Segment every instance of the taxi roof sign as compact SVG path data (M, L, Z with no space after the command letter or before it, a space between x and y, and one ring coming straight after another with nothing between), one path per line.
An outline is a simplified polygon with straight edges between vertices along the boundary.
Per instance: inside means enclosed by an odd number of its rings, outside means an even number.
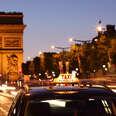
M79 82L79 79L75 77L71 74L69 73L65 73L67 74L60 74L57 79L56 77L54 80L55 83L59 82L57 83L72 83Z

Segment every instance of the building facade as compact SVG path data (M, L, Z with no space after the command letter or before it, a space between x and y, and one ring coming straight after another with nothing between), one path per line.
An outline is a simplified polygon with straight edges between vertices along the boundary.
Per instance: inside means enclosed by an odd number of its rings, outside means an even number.
M21 66L23 61L23 33L26 26L26 25L23 24L23 14L21 13L11 12L13 13L0 12L0 77L9 80L17 80L19 78L19 74L21 70Z

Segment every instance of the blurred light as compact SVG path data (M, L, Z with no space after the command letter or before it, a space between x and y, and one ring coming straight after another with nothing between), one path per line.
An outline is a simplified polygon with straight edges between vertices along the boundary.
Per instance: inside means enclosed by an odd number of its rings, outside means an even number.
M2 84L2 87L7 87L7 85L6 84Z
M54 72L53 70L52 74L56 73Z
M51 105L57 105L55 106L65 107L65 103L66 104L64 101L58 100L46 100L41 102L47 102Z
M57 75L53 74L53 78L54 77Z
M101 31L103 30L101 25L100 24L97 28L98 33L99 32L103 32Z
M14 108L13 113L14 114L16 114L16 108Z
M76 77L76 71L72 71L72 76L75 77Z
M79 76L79 73L77 73L77 76Z
M42 51L39 51L39 55L43 54L42 53Z
M116 89L112 89L112 91L116 93Z
M0 74L0 77L2 77L2 74Z
M53 45L50 47L53 49L55 49L55 46Z
M30 96L30 93L27 93L26 96Z
M116 85L108 85L108 87L112 88L116 88Z
M6 86L7 85L7 81L5 81Z
M73 42L73 38L69 38L69 42Z
M45 72L46 75L49 73Z
M63 81L62 77L61 79L60 77L59 81Z
M7 87L1 86L0 85L0 90L6 90Z
M103 68L107 67L105 66L107 65L102 65Z
M41 73L39 73L39 76L41 76Z
M99 40L97 39L93 40L96 42Z
M106 68L103 70L107 71L109 69Z
M89 97L89 101L94 101L96 99L90 98Z
M14 91L9 92L13 95L17 95L17 93L18 92Z
M19 73L22 73L22 69L19 69Z
M0 86L0 90L15 90L17 88L13 87L9 87L5 84L2 84L2 86Z
M17 88L13 87L8 87L7 85L7 89L11 90L15 90Z
M80 69L76 68L76 72L77 71Z
M26 58L29 60L32 58L29 56Z

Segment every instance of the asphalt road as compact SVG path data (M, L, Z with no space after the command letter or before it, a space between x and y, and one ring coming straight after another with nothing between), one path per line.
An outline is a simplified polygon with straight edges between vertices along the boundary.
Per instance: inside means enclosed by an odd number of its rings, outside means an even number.
M7 96L7 94L4 94L0 92L0 116L7 116L8 112L12 102L13 98L11 96Z

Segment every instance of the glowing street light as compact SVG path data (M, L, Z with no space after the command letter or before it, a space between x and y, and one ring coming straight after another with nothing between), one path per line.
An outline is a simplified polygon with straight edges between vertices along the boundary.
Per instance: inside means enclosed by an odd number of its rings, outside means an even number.
M97 38L93 41L97 42L99 40Z
M97 28L98 33L99 32L102 32L102 26L99 25Z
M31 60L31 57L29 56L26 58L29 60Z
M76 45L76 42L80 42L85 43L90 42L90 40L80 40L74 38L74 37L70 37L72 38L69 38L69 42L75 42Z
M42 51L40 51L38 52L39 56L42 54Z
M57 48L55 49L59 49L63 50L63 52L67 49L69 49L69 47L57 47L53 45L50 47L53 49Z
M100 32L104 31L103 30L103 28L101 24L102 23L100 19L99 24L97 27L97 31Z
M69 42L73 42L74 40L74 38L69 38Z
M106 65L102 65L103 68L106 68Z
M40 54L42 54L41 50L39 53Z
M53 49L55 49L55 46L53 45L50 47Z

